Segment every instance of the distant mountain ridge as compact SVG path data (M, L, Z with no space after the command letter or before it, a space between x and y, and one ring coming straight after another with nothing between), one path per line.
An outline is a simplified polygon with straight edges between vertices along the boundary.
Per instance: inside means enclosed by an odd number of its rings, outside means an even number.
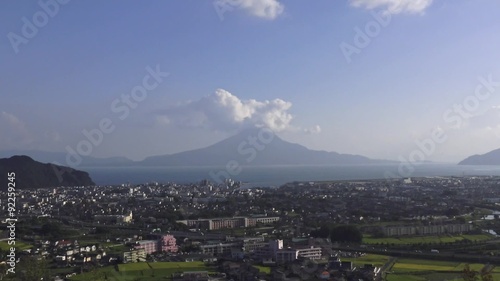
M301 145L285 141L268 129L261 129L256 128L246 130L207 147L171 154L165 155L151 156L141 161L133 161L124 157L101 158L87 157L81 157L82 161L77 167L106 167L129 166L225 166L229 164L237 164L243 166L302 165L370 164L375 163L393 163L393 161L371 159L365 156L324 151L312 150ZM16 154L25 154L40 162L45 162L70 165L66 158L69 154L62 152L24 151L0 151L0 157L6 157Z
M476 155L470 156L458 163L460 165L500 165L500 149L497 149L481 155Z
M37 161L44 163L54 163L60 165L72 166L70 161L67 160L68 153L62 152L53 152L30 150L10 150L6 151L0 151L0 158L6 158L10 157L14 155L26 155ZM118 157L100 158L85 156L80 156L82 160L77 166L89 167L110 166L124 166L133 165L134 161L125 157Z
M14 180L16 189L31 189L64 186L82 186L95 185L87 172L76 170L68 167L51 164L46 164L38 162L27 156L20 155L22 156L13 156L9 158L4 158L0 159L0 173L2 176L0 182L0 190L6 190L8 186L8 173L13 172L15 173Z
M167 155L149 157L137 164L143 166L215 166L226 165L230 163L246 166L269 165L319 165L342 164L362 164L390 162L383 160L374 160L360 155L342 154L334 152L311 150L301 145L285 141L273 133L269 130L261 129L250 129L233 136L207 147L173 154Z

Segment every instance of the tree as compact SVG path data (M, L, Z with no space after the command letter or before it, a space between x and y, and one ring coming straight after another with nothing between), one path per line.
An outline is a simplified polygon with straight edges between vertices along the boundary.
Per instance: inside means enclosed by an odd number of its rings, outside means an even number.
M491 275L492 267L486 266L481 270L480 274L481 278L482 281L492 281L494 280L492 274ZM487 269L488 267L489 269L489 270Z
M310 236L316 238L326 238L330 235L330 231L328 227L324 225L318 229L311 231Z
M93 268L89 274L88 275L88 279L86 280L93 281L98 281L107 280L107 276L104 272L100 271L96 268Z
M0 280L3 280L5 275L9 274L8 273L7 270L8 268L6 264L5 263L1 263L3 264L0 264Z
M107 228L103 226L97 226L95 229L95 233L98 234L109 234L110 232L109 228Z
M47 261L44 259L39 259L36 257L28 256L21 260L19 267L21 270L18 272L16 272L16 280L31 281L50 280L51 275L49 270Z
M444 213L449 217L454 217L459 215L461 211L456 208L450 208Z
M464 281L480 281L478 280L485 281L493 281L493 277L491 273L491 270L485 269L488 267L487 266L482 269L481 272L476 271L470 268L469 264L466 264L462 273L462 278L463 276Z
M478 275L477 277L478 272L470 268L469 264L466 264L462 273L462 278L463 276L464 281L479 281Z
M50 237L57 240L61 238L64 234L60 224L58 223L52 222L48 222L44 224L43 224L40 230L40 234L46 237Z
M350 242L361 243L362 241L362 236L363 238L361 231L354 225L340 225L332 228L330 237L332 241L345 242Z

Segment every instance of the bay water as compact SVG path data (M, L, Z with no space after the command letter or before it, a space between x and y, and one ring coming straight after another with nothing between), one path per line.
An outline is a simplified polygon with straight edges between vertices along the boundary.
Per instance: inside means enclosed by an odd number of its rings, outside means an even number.
M206 179L212 182L219 182L229 174L231 179L243 182L247 187L258 186L264 187L279 186L287 182L300 181L360 180L377 179L385 179L389 173L393 177L420 177L451 176L500 176L500 166L470 166L464 165L428 163L412 166L413 170L401 169L401 165L397 163L385 164L341 165L315 166L253 166L241 167L237 173L224 167L170 167L166 166L158 167L79 167L88 172L96 184L101 185L139 184L155 182L164 183L168 182L185 183L194 183Z

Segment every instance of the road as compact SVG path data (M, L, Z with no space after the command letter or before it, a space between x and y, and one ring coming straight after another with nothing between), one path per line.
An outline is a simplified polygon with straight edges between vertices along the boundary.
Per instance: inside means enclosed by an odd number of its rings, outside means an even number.
M377 281L381 281L384 280L385 274L386 271L390 270L390 269L397 260L397 258L395 257L390 257L389 261L382 266L380 272L380 273L377 278Z

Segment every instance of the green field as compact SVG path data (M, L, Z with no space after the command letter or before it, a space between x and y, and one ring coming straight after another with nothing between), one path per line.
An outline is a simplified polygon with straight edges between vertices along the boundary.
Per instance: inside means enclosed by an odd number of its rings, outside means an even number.
M362 266L365 264L373 264L373 265L378 267L382 266L389 261L390 257L381 255L369 254L365 255L358 258L341 258L342 261L351 261L357 266Z
M107 267L91 272L75 276L70 279L79 281L88 280L96 281L100 280L133 281L144 281L149 280L153 281L166 280L166 277L170 278L172 274L177 272L198 271L205 271L214 272L213 268L207 266L202 262L165 262L147 263L144 262L140 263L136 263L122 264L118 265L118 271L116 271L114 267Z
M426 273L415 275L404 274L400 274L396 273L387 275L387 281L441 281L445 280L452 281L462 281L463 279L459 272L455 273L434 273ZM500 281L500 273L495 273L491 276L493 276L493 281Z
M388 269L387 280L390 281L425 281L462 280L461 275L466 263L447 261L440 261L416 259L407 259L401 258L396 260L392 268ZM367 263L380 267L387 263L391 257L387 256L371 254L367 254L358 258L341 258L342 261L352 261L356 267L362 266ZM495 267L492 272L493 272L494 281L500 281L500 267ZM482 264L469 264L469 266L472 270L479 271L486 265Z
M424 260L408 259L398 259L392 268L392 271L399 272L405 272L410 271L408 272L423 271L459 271L463 270L463 266L459 268L461 264L457 262L435 261Z
M363 237L363 243L368 244L391 244L398 245L421 244L429 244L433 243L437 244L442 243L452 243L461 241L466 239L472 241L482 241L491 240L493 237L487 234L479 234L475 235L462 235L452 236L448 235L436 236L424 236L392 237L378 238L374 238L368 235Z
M397 275L391 274L387 276L386 280L389 281L424 281L429 280L426 278L421 276L403 275ZM446 279L441 279L444 280Z
M8 241L0 241L0 249L3 251L10 251L11 246L12 247L15 247L17 251L21 251L26 249L30 249L32 246L26 243L16 240L15 245L10 245L9 246Z
M259 271L266 274L270 274L271 272L271 267L266 266L262 266L257 265L253 267L257 267L255 268L259 269Z

